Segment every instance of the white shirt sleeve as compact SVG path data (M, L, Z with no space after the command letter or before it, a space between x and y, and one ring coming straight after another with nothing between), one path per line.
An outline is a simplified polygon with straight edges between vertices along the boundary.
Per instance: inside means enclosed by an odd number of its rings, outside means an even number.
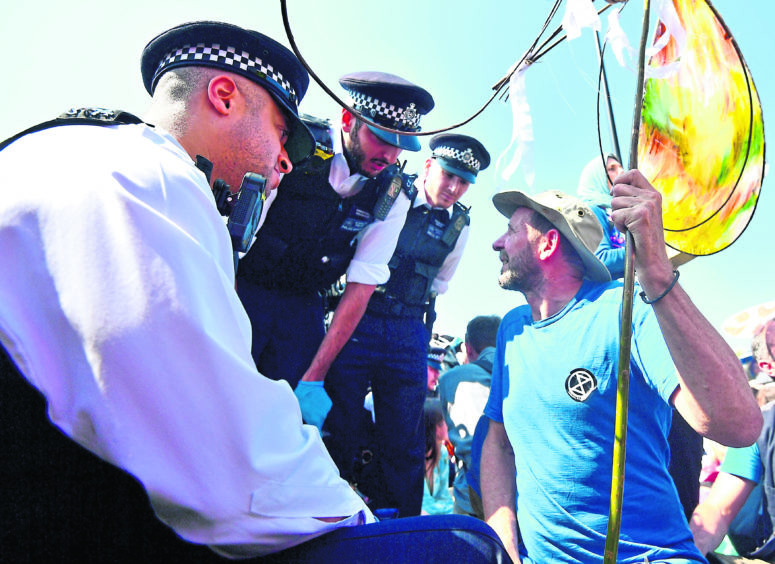
M410 202L402 189L384 221L376 220L358 234L358 245L354 256L347 270L347 281L375 285L383 284L388 281L390 274L388 264L394 253L400 233L404 225Z
M0 218L0 253L13 269L0 269L0 338L28 379L48 398L50 419L66 434L102 458L130 472L142 482L160 519L189 541L208 544L231 556L252 556L280 550L337 527L374 517L339 474L314 427L303 425L298 404L287 382L274 382L257 373L250 354L250 324L234 290L232 254L228 236L204 178L175 141L144 126L113 127L73 126L52 129L27 137L0 152L0 166L11 185L26 187L8 194ZM314 517L343 517L339 523L325 523ZM43 164L53 174L29 174Z

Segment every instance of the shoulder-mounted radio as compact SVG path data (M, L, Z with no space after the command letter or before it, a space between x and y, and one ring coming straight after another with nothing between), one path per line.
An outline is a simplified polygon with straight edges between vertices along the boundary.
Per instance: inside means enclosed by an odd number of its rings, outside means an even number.
M220 179L216 179L213 183L212 189L217 209L221 215L228 218L227 226L231 239L233 250L240 253L246 252L257 230L265 196L266 179L261 175L249 172L244 175L238 191L233 192L228 184ZM209 183L213 164L201 155L196 155L196 166L204 172Z
M413 182L417 179L418 175L414 174L410 175L403 172L406 165L406 161L399 167L398 163L390 165L384 169L375 177L366 181L363 189L371 189L376 191L379 196L374 208L373 213L374 218L378 220L384 220L387 216L392 206L403 189L410 201L413 201L416 194L416 188Z

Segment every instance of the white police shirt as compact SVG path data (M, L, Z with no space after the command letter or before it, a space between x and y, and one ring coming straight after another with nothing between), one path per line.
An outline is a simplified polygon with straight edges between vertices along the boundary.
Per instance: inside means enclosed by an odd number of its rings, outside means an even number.
M0 219L0 250L7 268L0 269L0 339L28 380L47 397L49 418L67 435L102 458L132 473L143 483L160 518L186 540L211 545L218 552L235 557L259 555L286 548L340 526L374 520L364 503L340 477L314 426L303 425L298 403L287 383L272 381L257 373L251 354L251 327L234 289L233 257L230 240L203 175L172 136L144 125L102 127L73 125L46 130L23 138L0 152L4 191ZM342 521L328 524L312 517L345 516Z

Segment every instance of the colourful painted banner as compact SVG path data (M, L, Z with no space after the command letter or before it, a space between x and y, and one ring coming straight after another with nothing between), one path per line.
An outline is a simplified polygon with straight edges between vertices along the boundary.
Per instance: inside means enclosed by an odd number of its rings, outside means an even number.
M765 143L761 104L748 68L736 43L719 15L707 0L672 0L686 34L686 45L681 55L677 72L665 78L652 78L646 81L638 151L639 168L663 196L663 217L666 242L672 248L693 255L708 255L722 250L734 242L746 228L754 212L763 180ZM650 66L661 68L676 62L677 43L671 38L666 46L649 60ZM656 35L660 35L664 28L660 22Z

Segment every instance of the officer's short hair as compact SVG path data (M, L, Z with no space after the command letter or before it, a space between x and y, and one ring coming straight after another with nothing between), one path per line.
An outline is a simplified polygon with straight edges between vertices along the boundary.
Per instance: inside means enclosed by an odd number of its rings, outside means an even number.
M494 314L489 316L478 316L469 321L466 330L465 341L478 353L488 347L495 347L498 328L502 318Z

